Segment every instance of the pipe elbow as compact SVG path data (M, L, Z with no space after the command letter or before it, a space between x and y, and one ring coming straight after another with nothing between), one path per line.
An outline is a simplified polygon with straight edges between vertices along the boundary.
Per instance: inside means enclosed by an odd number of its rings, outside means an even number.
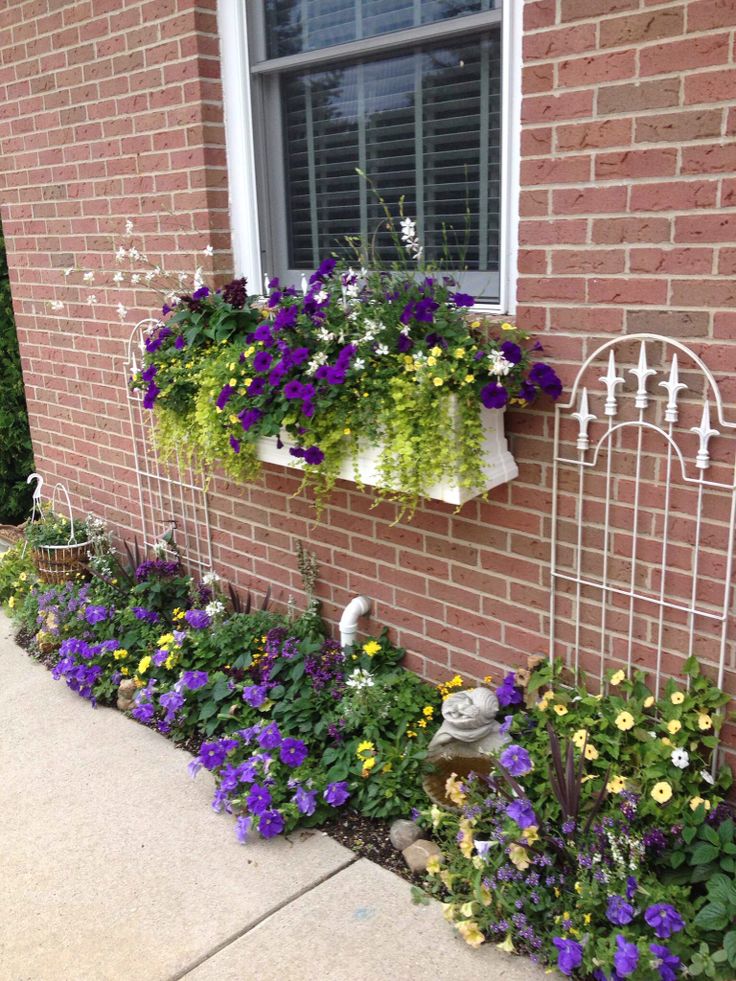
M339 622L340 637L341 647L349 647L354 641L357 634L358 620L363 616L369 613L371 608L371 601L368 597L362 596L357 596L352 599L344 609Z

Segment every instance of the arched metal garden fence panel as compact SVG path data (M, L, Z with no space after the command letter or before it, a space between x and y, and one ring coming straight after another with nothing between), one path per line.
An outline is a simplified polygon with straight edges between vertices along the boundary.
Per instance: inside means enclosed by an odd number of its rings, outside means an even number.
M148 549L156 546L168 532L173 531L173 537L182 558L191 571L205 572L212 569L211 530L205 481L195 474L178 450L172 460L165 463L160 459L155 440L153 412L144 406L144 391L130 386L131 379L137 375L143 364L146 337L160 322L152 318L138 322L129 339L124 368L140 510L140 525L144 544Z
M728 421L715 375L696 353L676 339L650 334L621 336L600 346L581 364L568 399L556 407L554 429L550 627L550 658L561 657L576 674L581 670L602 680L608 667L642 667L653 675L657 695L665 677L680 675L686 657L696 655L722 687L727 673L736 669L734 645L729 630L733 599L734 528L736 519L736 424Z

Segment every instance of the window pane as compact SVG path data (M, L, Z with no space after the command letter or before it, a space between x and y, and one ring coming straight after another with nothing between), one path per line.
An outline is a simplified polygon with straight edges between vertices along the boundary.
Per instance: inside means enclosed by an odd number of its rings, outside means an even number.
M500 0L265 0L267 36L267 57L273 58L321 48L492 9L500 7Z
M402 194L405 213L417 220L427 259L482 273L498 271L500 168L500 37L497 29L468 44L427 48L408 55L283 76L282 88L289 213L289 264L292 269L311 268L332 251L350 255L345 236L358 233L377 244L382 260L389 262L396 258L390 236L383 227L381 206L355 171L359 168L368 174L396 216Z

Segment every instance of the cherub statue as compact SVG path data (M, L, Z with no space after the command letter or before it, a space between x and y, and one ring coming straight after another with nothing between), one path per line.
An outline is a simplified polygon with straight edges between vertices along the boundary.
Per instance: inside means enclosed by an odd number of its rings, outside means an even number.
M495 719L499 709L498 698L487 688L481 687L453 693L442 704L443 724L433 738L428 749L428 758L444 755L451 743L462 743L466 750L475 750L482 753L496 749L503 745L506 740L500 729L500 723Z

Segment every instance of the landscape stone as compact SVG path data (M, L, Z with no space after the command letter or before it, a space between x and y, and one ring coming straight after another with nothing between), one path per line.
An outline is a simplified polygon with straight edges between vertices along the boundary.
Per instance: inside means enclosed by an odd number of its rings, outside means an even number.
M392 824L390 830L390 839L392 844L396 850L402 851L421 837L422 832L418 825L413 821L402 819L397 819Z
M418 839L406 848L402 850L402 854L407 863L408 867L414 872L422 872L426 871L428 859L433 856L441 856L441 851L437 844L431 841L424 839Z

